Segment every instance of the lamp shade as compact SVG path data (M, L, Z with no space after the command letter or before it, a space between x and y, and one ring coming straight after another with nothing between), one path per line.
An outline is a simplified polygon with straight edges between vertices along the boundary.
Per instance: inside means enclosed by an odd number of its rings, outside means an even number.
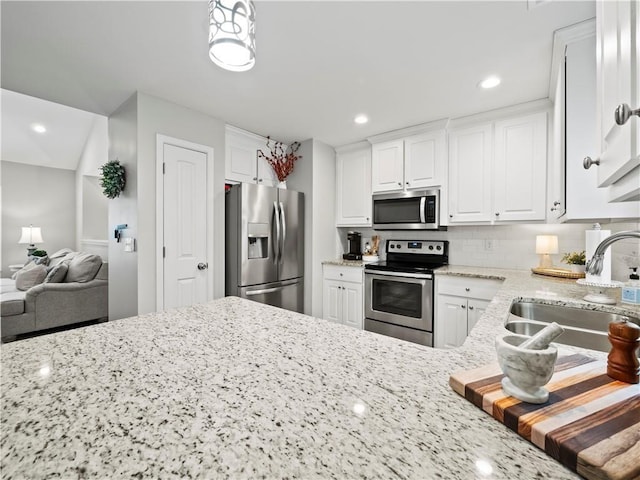
M558 249L558 239L556 235L536 235L536 254L557 254L559 250Z
M209 57L217 65L227 70L239 72L251 69L255 63L255 8L251 0L209 0Z
M41 227L36 227L31 226L27 227L22 227L22 233L20 238L18 242L20 244L30 244L43 243L42 233L41 232Z

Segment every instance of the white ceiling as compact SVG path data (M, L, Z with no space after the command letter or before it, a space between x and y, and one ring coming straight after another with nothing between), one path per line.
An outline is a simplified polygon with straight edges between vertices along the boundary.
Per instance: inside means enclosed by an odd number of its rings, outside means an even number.
M0 90L0 98L2 114L1 131L1 160L57 168L76 170L88 138L93 128L97 115L92 113L7 90ZM47 130L43 134L32 130L34 125L44 126Z
M187 106L259 134L269 135L287 142L314 138L335 146L361 140L371 135L447 117L457 117L523 102L548 97L553 31L595 16L594 2L565 1L529 2L540 6L530 9L526 0L491 2L416 1L406 2L316 1L256 2L256 65L251 71L242 73L227 72L214 65L207 56L208 5L206 0L169 2L1 1L1 87L107 116L137 90ZM476 84L490 73L502 76L502 84L494 90L480 90ZM363 112L372 118L368 125L355 126L352 117Z

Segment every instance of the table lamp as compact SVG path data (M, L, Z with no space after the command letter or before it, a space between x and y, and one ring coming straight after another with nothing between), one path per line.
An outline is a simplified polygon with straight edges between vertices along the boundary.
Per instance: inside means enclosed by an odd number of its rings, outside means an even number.
M32 224L28 227L22 227L22 233L18 243L21 244L28 244L27 250L28 252L28 256L31 256L36 249L35 244L43 243L43 240L40 227L34 227Z
M536 254L540 254L540 262L537 268L550 268L553 266L550 254L558 254L558 239L556 235L536 235Z

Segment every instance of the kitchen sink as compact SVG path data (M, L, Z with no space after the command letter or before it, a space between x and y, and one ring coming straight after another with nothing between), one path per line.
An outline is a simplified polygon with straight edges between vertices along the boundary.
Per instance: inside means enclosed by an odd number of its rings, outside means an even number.
M511 306L509 315L505 324L505 329L518 334L533 335L541 330L549 324L555 321L566 330L553 342L606 352L610 351L611 345L608 339L608 324L612 321L625 318L634 323L640 325L640 318L607 312L583 309L559 305L550 305L532 302L514 301Z

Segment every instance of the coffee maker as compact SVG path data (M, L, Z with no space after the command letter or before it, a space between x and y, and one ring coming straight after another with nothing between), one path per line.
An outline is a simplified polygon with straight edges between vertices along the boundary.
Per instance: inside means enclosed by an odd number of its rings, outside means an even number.
M348 253L343 254L343 259L348 260L362 260L361 241L361 236L360 232L349 231L347 235L348 249Z

